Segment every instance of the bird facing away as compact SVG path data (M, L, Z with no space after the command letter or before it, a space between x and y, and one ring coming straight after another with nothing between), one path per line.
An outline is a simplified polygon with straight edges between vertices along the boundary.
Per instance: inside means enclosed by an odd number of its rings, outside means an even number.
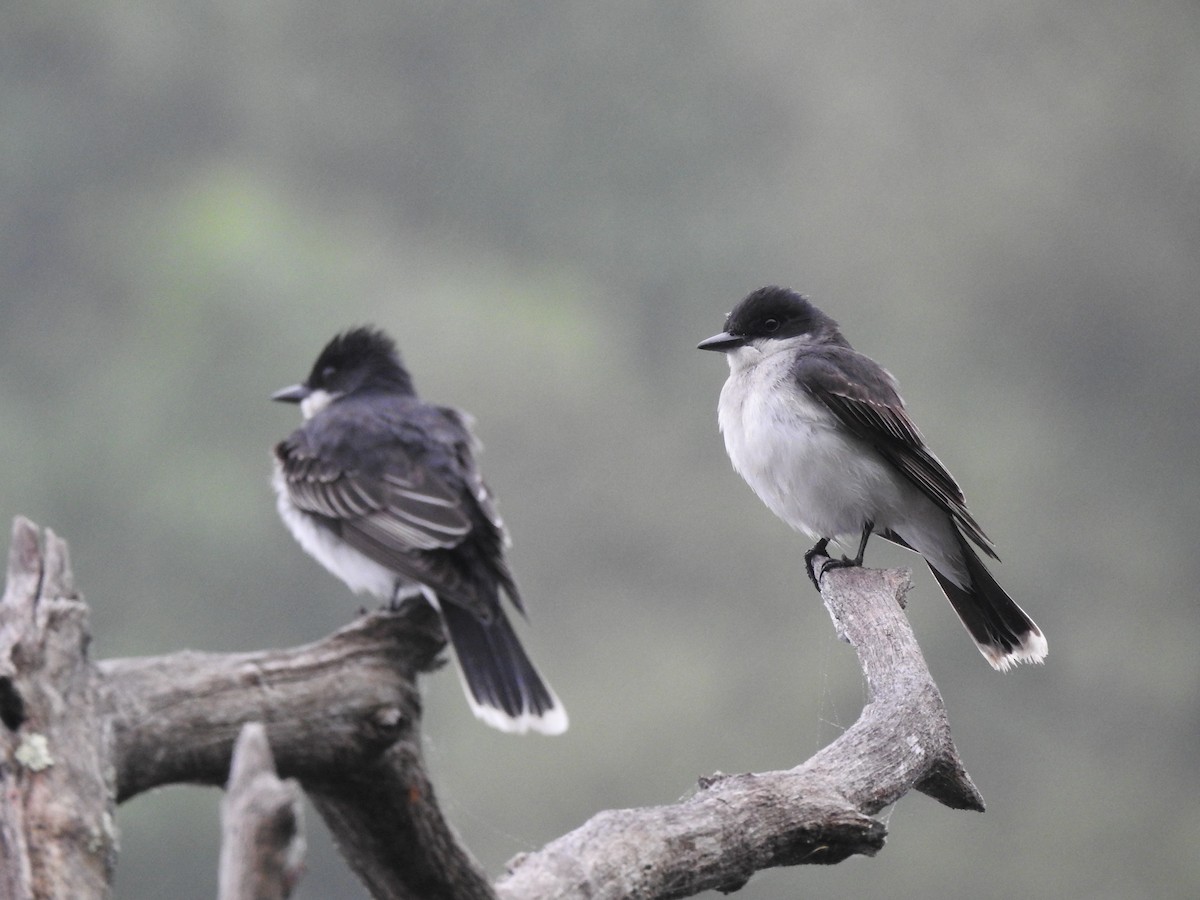
M1018 663L1043 661L1048 643L1037 625L998 585L971 544L998 560L991 542L967 508L959 485L928 447L906 411L893 376L873 360L853 349L835 322L799 293L772 285L751 293L727 316L724 331L699 343L700 349L724 352L731 371L718 400L718 422L732 465L766 505L785 522L818 542L805 556L809 577L817 584L812 558L825 554L828 541L844 537L859 539L857 558L830 561L831 566L860 566L871 533L922 554L950 603L988 662L1001 672Z
M305 381L271 395L274 400L298 403L304 420L302 426L275 447L274 484L280 516L302 548L356 593L367 593L394 606L418 594L439 611L472 712L487 724L506 732L563 733L569 724L565 709L526 655L501 604L502 593L523 614L524 607L504 553L509 538L475 462L476 443L467 413L421 401L392 341L381 331L363 327L340 333L322 350Z

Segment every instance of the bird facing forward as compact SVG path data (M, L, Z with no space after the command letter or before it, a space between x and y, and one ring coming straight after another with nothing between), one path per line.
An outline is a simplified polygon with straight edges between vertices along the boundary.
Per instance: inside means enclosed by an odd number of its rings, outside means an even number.
M474 460L477 447L466 413L421 401L390 337L372 328L356 328L335 336L321 352L305 381L275 393L271 399L299 404L304 424L275 447L274 485L280 516L302 548L356 593L365 592L394 606L417 594L439 611L472 712L486 723L505 732L559 734L568 728L566 710L527 657L502 606L501 594L522 614L525 609L504 553L508 536Z
M750 294L728 315L723 331L699 343L700 349L724 352L731 371L718 399L718 421L732 465L768 507L787 524L818 541L805 557L809 575L817 585L813 557L825 554L828 541L844 537L859 540L857 557L830 561L833 566L860 565L871 533L920 553L985 658L1001 671L1018 663L1041 662L1047 654L1047 642L1038 626L998 585L971 544L997 560L992 544L967 508L959 485L928 447L906 411L893 376L870 358L854 350L833 320L801 295L781 287L765 287Z

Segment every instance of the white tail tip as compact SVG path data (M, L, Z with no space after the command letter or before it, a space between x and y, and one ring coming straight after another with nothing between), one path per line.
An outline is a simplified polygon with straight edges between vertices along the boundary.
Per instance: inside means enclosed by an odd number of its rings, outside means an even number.
M1022 663L1035 664L1043 664L1048 652L1048 643L1045 637L1035 626L1033 630L1026 633L1020 645L1008 651L991 645L978 645L981 652L994 669L1004 672Z

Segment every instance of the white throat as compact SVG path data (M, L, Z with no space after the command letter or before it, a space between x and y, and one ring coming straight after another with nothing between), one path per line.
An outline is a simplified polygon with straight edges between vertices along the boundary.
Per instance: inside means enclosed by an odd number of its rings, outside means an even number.
M332 402L338 398L340 394L331 393L322 389L314 391L300 402L300 409L303 419L307 421L327 407Z

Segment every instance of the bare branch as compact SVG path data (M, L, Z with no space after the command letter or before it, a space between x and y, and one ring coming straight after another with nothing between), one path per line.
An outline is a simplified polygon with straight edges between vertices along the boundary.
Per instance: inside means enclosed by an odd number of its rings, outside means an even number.
M965 770L952 739L944 703L903 610L906 595L912 587L910 570L832 569L821 578L822 597L840 638L854 646L867 683L867 702L855 725L800 768L837 779L843 793L857 807L871 814L892 803L913 787L952 808L984 811L984 801Z
M444 642L437 613L425 603L364 617L323 640L298 648L237 654L181 653L152 658L88 662L86 606L74 595L65 545L47 530L43 549L32 523L15 521L6 594L0 604L0 754L0 897L105 896L115 855L112 803L158 785L180 782L224 784L239 733L247 722L262 722L243 737L230 780L222 896L249 896L248 875L276 877L266 895L284 896L295 875L296 793L269 774L271 750L282 776L297 779L326 819L342 852L375 897L405 900L532 900L536 898L677 898L709 889L736 890L761 868L834 863L856 854L873 855L883 846L886 830L873 815L914 787L955 808L984 808L953 746L944 707L901 608L910 583L907 572L839 568L822 577L822 595L839 635L854 645L867 682L868 700L854 726L806 762L786 771L704 778L693 797L671 806L602 812L541 850L516 859L494 889L443 818L421 757L419 675L435 666ZM256 831L250 821L255 810L275 827ZM264 793L275 812L259 810Z
M496 887L501 900L554 896L558 898L680 898L709 889L729 891L742 886L756 870L774 866L838 862L852 854L872 855L882 847L886 828L870 816L915 787L951 807L983 810L983 802L964 770L953 745L942 701L902 611L902 601L911 584L909 572L897 570L836 569L822 578L822 595L840 636L854 645L868 682L868 701L856 723L811 759L792 770L753 775L719 776L701 781L699 793L678 805L604 812L541 850L518 858Z
M421 601L399 611L366 615L322 641L292 649L239 654L181 653L152 658L104 661L98 667L104 676L103 709L112 722L118 795L121 801L156 785L180 782L223 784L235 736L246 721L263 721L280 774L298 779L323 816L348 862L377 898L482 898L492 896L488 881L458 840L438 808L419 750L420 697L415 683L419 673L434 668L444 640L436 611Z
M184 782L223 786L230 769L235 739L246 722L263 722L282 776L298 779L325 817L352 867L379 898L491 897L491 887L440 812L420 754L418 674L435 668L444 640L436 611L418 602L399 611L367 615L321 641L293 649L234 654L184 652L161 657L87 662L86 606L73 595L65 546L47 530L44 554L32 522L16 520L7 592L0 608L0 783L8 802L0 803L0 899L68 896L82 900L106 895L115 859L114 804L155 786Z
M402 614L374 613L360 618L321 641L291 649L232 654L185 652L156 657L100 661L102 711L112 722L118 801L163 784L184 782L224 785L234 741L245 722L263 722L280 772L303 781L329 778L329 772L352 768L381 753L404 734L407 724L421 713L415 681L418 672L432 668L444 643L434 611L413 605Z
M394 900L489 900L495 896L486 876L444 821L424 765L415 731L409 738L398 742L368 766L357 770L344 770L336 781L306 784L306 790L333 833L340 851L369 889L373 897Z
M265 730L259 722L244 725L235 745L228 786L222 805L223 838L219 871L219 900L284 900L289 897L302 872L305 843L300 789L297 781L281 781L276 774Z
M89 898L105 896L115 861L116 843L111 785L106 779L107 734L96 711L93 668L87 657L87 608L74 592L66 544L47 529L42 547L36 526L20 516L14 521L5 593L0 603L0 818L0 898L55 897Z

